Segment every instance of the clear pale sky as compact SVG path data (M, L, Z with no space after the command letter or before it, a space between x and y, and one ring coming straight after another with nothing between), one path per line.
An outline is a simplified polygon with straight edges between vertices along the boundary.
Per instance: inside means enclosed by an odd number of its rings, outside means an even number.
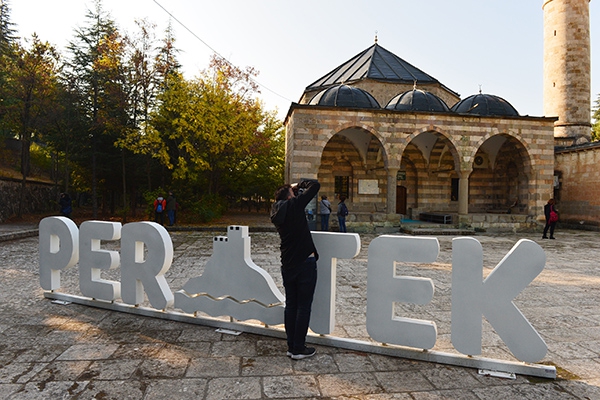
M278 109L281 119L285 116L292 101L297 102L308 85L373 44L376 31L379 45L436 78L463 98L479 92L480 85L484 93L495 94L507 100L523 115L543 116L543 27L542 0L263 0L103 0L103 5L124 33L135 31L134 20L145 18L157 24L157 33L160 38L171 17L158 5L160 4L203 41L198 39L176 21L172 21L180 54L179 59L187 77L191 78L207 66L212 51L202 41L233 63L241 67L252 66L261 72L257 79L262 86L260 96L268 109ZM66 56L65 46L74 38L74 28L84 26L87 9L95 7L91 0L10 0L11 16L20 37L25 38L36 32L40 38L53 44ZM594 24L600 22L600 0L592 0L590 6L592 57L592 102L600 95L600 33L594 29Z

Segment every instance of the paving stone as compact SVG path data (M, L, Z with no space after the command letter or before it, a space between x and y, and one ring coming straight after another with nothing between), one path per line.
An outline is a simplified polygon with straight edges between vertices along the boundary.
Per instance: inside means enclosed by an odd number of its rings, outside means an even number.
M66 360L94 360L108 358L117 350L119 346L114 344L109 345L103 344L99 345L93 344L76 345L70 347L56 359L63 361Z
M475 388L471 390L482 400L493 399L512 399L535 400L545 399L550 400L567 400L576 399L576 397L566 391L553 381L549 383L525 384L506 386L490 386L483 388Z
M340 396L344 395L349 396L360 394L380 393L383 392L383 388L378 382L373 374L369 373L341 373L337 374L328 374L318 375L317 378L322 394L327 397Z
M46 363L26 363L12 362L0 368L0 383L25 383L32 379L38 372L43 370L48 364Z
M74 304L57 305L44 298L39 283L36 237L1 243L0 254L3 258L0 280L11 290L0 292L0 398L16 399L93 398L171 399L282 398L353 400L478 398L559 399L600 399L600 271L597 267L597 256L600 252L600 236L595 232L561 231L560 244L541 242L547 254L546 270L514 301L548 344L550 350L542 362L558 365L561 378L554 381L517 375L515 380L478 375L477 370L319 346L313 358L294 361L285 356L286 340L243 333L240 337L218 333L215 328L126 314ZM376 235L361 235L361 252L354 260L338 260L335 336L371 341L365 328L367 246ZM403 271L410 275L430 277L436 286L433 302L424 306L399 305L396 313L436 321L438 335L434 350L455 353L450 338L452 237L439 237L440 254L436 263L425 266L402 266ZM200 276L211 253L214 232L172 232L176 258L167 278L169 282L185 282L192 277ZM270 274L278 288L283 291L279 267L277 234L272 232L251 233L253 260ZM538 235L476 235L483 247L485 277L521 237L539 240ZM510 361L516 360L488 322L483 320L483 356ZM79 294L77 268L61 272L62 292ZM111 279L120 279L118 269L110 272Z
M320 396L320 394L317 383L313 376L271 376L263 379L264 394L268 398L280 399L297 398L309 398L312 396Z
M70 346L68 345L55 345L53 346L41 346L23 351L14 359L17 362L50 362L54 360L61 354L65 352Z
M84 391L88 383L87 381L54 381L52 382L31 382L26 384L23 389L17 392L11 396L11 399L20 400L42 400L55 399L76 398L83 391Z
M30 380L43 382L60 381L74 381L80 379L80 377L87 369L90 365L92 361L56 361L48 364Z
M214 378L209 381L206 400L244 399L261 399L262 394L260 378L250 377L233 377L231 378Z
M132 377L138 367L143 361L138 359L128 360L108 359L110 360L100 360L92 362L90 366L86 370L80 377L80 379L89 380L113 380L117 381L122 380L126 380Z
M99 380L89 382L77 397L77 400L121 399L133 400L144 399L144 395L146 387L144 382L136 380L118 380L116 379L107 381Z
M231 341L225 342L221 341L213 344L212 351L212 355L219 357L230 356L242 356L249 357L258 355L256 349L255 343L247 341Z
M195 379L181 379L159 380L155 380L148 386L144 400L177 400L204 399L207 388L207 379Z
M21 390L25 386L20 384L16 384L0 383L0 398L4 399L8 399L11 395Z
M305 359L299 360L295 360L292 364L295 373L304 374L326 374L339 372L339 368L335 362L332 355L320 353L317 349L317 353L315 356Z
M341 372L359 372L374 371L375 369L367 353L353 352L345 352L343 353L339 353L334 355L334 359L338 367Z
M182 378L185 374L190 361L188 358L178 358L174 357L172 358L152 358L143 360L136 370L136 376L143 378Z
M424 376L421 371L403 371L399 372L375 372L374 374L376 378L380 383L386 392L394 393L396 392L431 391L436 389Z
M437 389L456 389L464 387L476 387L481 384L472 376L471 371L467 369L445 366L439 366L436 368L430 368L420 371L430 383Z
M276 376L291 375L295 372L292 367L293 360L283 354L279 356L245 357L242 359L241 372L243 376L265 376L272 375Z
M477 400L480 398L470 390L465 390L455 389L453 390L445 390L426 392L413 392L411 395L414 400L452 400L456 399L465 400Z
M185 375L187 377L209 377L232 376L239 376L241 365L241 357L228 356L230 357L217 357L192 359Z
M116 351L111 355L111 358L116 359L128 359L133 358L138 359L142 359L155 356L165 345L161 343L153 343L147 344L132 343L130 344L126 344L120 345Z

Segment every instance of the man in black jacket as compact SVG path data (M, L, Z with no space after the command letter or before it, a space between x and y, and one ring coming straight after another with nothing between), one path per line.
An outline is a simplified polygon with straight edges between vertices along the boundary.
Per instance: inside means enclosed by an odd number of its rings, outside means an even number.
M317 266L318 254L312 239L305 214L305 208L312 198L316 197L321 185L315 180L303 180L295 188L288 184L279 187L275 194L275 202L271 211L271 221L275 224L281 240L281 268L286 297L284 317L288 348L287 355L296 360L314 356L315 348L306 347L305 342L310 320L311 309L317 278Z

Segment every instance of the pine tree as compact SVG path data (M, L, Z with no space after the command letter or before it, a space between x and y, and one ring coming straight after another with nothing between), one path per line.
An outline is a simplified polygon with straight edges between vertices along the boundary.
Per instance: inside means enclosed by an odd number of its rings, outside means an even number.
M0 55L5 54L10 51L11 45L15 43L18 38L16 35L16 31L14 28L15 24L11 22L10 17L10 8L8 0L0 0Z
M93 215L96 219L98 214L98 183L100 176L100 165L109 167L114 160L107 157L107 153L114 149L113 142L102 136L106 129L105 122L102 118L103 114L102 108L107 106L108 78L100 68L103 64L104 52L109 51L111 43L119 39L115 21L103 10L101 0L96 0L94 10L89 10L86 16L87 24L75 30L75 39L69 43L68 49L70 57L66 64L66 73L65 80L72 82L77 98L86 126L85 131L86 135L81 137L81 147L88 149L91 162L91 183Z

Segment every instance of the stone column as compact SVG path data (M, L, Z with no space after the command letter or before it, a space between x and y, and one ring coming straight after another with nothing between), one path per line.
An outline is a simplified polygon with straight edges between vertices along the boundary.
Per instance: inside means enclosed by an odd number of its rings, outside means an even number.
M458 198L459 202L458 213L460 215L468 215L468 206L469 198L468 200L469 178L469 172L461 172L459 180L459 194Z
M397 178L397 174L400 168L395 168L391 167L393 168L388 168L387 173L388 171L387 180L387 214L396 214L396 196Z

